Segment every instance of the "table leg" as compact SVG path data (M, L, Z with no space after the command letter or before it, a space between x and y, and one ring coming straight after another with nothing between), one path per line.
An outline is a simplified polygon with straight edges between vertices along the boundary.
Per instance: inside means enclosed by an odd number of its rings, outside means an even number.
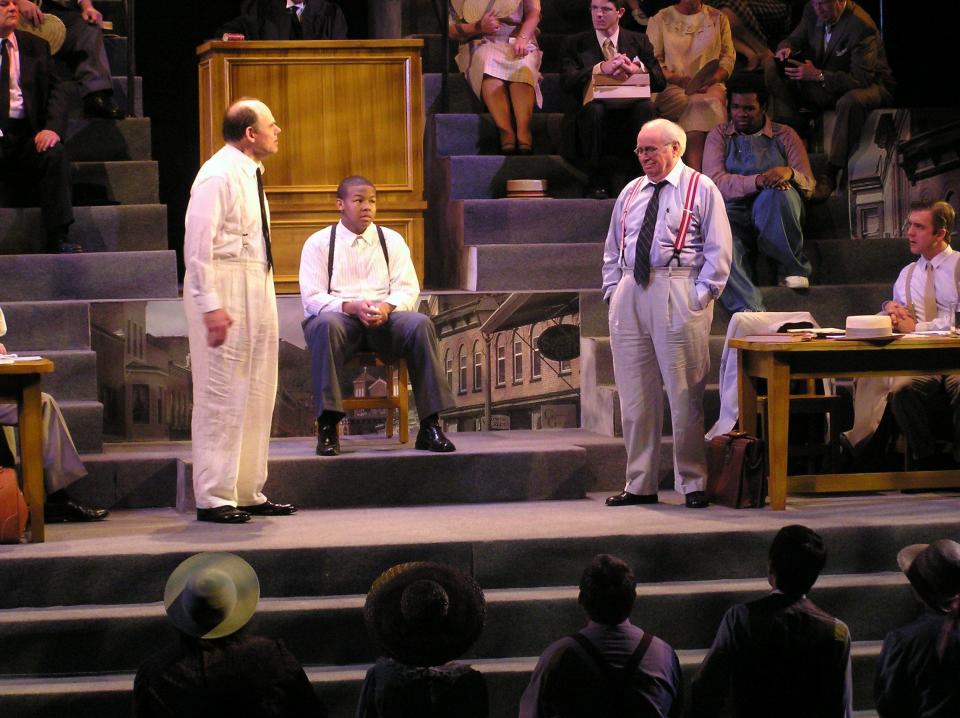
M786 509L788 432L789 426L789 408L790 374L788 365L774 359L768 376L767 397L767 422L769 477L769 492L771 508L777 511Z
M27 383L23 386L20 410L19 428L21 457L25 499L29 507L31 523L31 542L41 542L45 541L44 506L45 493L43 479L41 387L41 376L35 375L30 377Z

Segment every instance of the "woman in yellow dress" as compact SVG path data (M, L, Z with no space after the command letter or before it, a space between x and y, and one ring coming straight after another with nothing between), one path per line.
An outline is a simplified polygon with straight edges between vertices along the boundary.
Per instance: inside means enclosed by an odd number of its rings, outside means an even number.
M540 93L540 66L542 55L537 43L536 34L541 15L540 0L450 0L449 37L461 43L456 60L459 68L465 75L473 91L485 104L499 132L501 151L506 154L517 152L528 155L532 150L531 120L534 102L542 108L542 97Z

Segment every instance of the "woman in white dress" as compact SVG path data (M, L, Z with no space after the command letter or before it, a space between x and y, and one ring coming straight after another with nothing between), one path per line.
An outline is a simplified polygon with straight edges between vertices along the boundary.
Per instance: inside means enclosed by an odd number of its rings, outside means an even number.
M704 6L702 0L678 0L675 5L663 9L649 21L647 33L668 84L666 89L655 96L655 104L660 115L681 125L687 133L687 148L683 161L690 167L700 171L707 132L726 120L726 90L724 82L733 70L735 53L729 21L723 13L711 7ZM718 61L709 77L696 77L712 61Z
M531 120L534 102L542 106L539 82L542 53L537 44L536 34L541 15L540 0L450 0L449 37L461 43L456 60L459 68L465 75L473 91L486 105L499 132L501 151L506 154L517 152L528 155L532 150Z

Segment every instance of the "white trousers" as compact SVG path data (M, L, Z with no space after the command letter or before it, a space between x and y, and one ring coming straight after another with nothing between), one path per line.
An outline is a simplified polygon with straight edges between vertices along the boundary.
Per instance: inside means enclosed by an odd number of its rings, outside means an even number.
M623 430L627 453L626 490L634 494L654 494L658 491L660 449L663 419L663 392L664 388L671 408L675 489L682 494L703 490L706 471L704 432L703 396L709 364L709 334L713 311L712 301L706 308L699 308L694 279L698 270L685 268L652 268L648 288L639 287L628 268L610 299L609 321L615 378L620 401Z
M267 500L262 491L267 478L268 452L278 373L278 319L272 272L262 262L232 260L215 262L217 290L225 309L233 320L224 345L211 349L207 343L207 331L203 318L189 293L185 292L184 303L188 326L193 382L192 442L194 494L198 508L260 504ZM189 277L184 286L190 286Z
M47 494L51 494L85 476L87 472L80 458L60 409L54 398L48 394L41 392L42 418L42 446L45 486ZM0 425L16 425L18 421L17 405L2 403L0 407ZM11 440L10 445L12 453L16 446ZM8 436L0 436L0 440L6 440Z

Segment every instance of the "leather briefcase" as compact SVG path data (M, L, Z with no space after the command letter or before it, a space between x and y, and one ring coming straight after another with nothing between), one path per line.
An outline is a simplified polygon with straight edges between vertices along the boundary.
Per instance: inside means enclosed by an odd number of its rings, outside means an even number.
M757 438L742 432L732 432L712 438L707 445L707 469L706 492L708 500L713 503L735 508L763 508L767 494L767 485L764 459L763 442Z
M20 543L23 539L28 515L24 497L19 487L16 473L13 469L5 468L0 468L0 543Z

